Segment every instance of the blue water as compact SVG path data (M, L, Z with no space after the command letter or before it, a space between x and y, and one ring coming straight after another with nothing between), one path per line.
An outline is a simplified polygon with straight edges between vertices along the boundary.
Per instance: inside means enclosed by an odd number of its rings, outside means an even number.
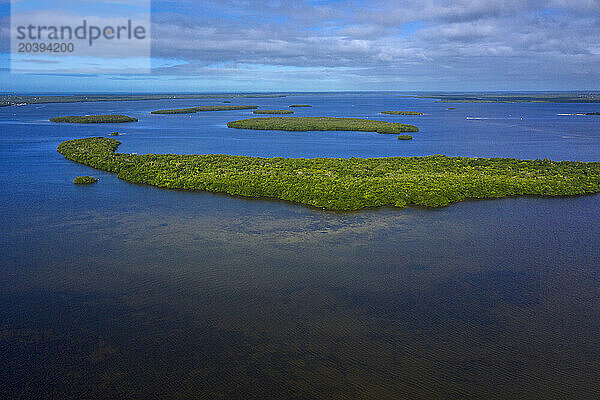
M359 132L284 132L227 129L226 122L254 116L247 110L176 115L149 115L150 110L221 104L213 99L51 104L0 108L0 257L0 398L218 398L237 399L450 398L598 398L600 373L600 195L569 198L521 198L463 202L443 209L387 208L348 213L326 212L284 202L237 198L224 195L170 191L122 182L113 175L67 161L55 151L61 141L120 131L121 152L199 154L217 153L293 157L370 157L438 154L600 161L600 116L560 116L556 114L599 111L596 104L541 104L437 103L431 99L402 98L389 94L332 94L232 100L232 104L255 104L267 110L303 103L314 107L294 109L296 116L346 116L412 123L421 128L412 141L397 141L396 136ZM139 118L138 124L76 125L47 123L52 116L121 113ZM78 174L99 177L97 185L82 188L71 183ZM424 117L380 116L382 110L424 111Z

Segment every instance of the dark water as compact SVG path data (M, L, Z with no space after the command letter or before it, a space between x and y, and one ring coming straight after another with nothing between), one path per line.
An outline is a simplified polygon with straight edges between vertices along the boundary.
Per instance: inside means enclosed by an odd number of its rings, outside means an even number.
M460 203L443 209L380 209L349 213L325 212L283 202L237 198L221 195L160 190L119 181L115 176L64 160L54 149L64 140L121 131L122 152L220 153L291 157L424 155L435 154L583 160L600 160L600 117L556 116L561 113L598 111L598 104L450 104L373 94L233 100L232 104L257 104L264 108L282 108L295 103L314 104L312 108L295 110L296 115L354 116L415 123L422 129L411 142L397 141L395 136L340 132L302 133L249 131L226 129L225 122L251 116L251 110L175 116L150 116L149 110L219 103L190 100L37 105L0 108L0 369L0 398L51 399L77 398L331 399L467 398L596 399L600 394L600 195L571 198L521 198ZM124 125L58 125L45 122L51 116L116 112L141 118L139 123ZM380 117L379 110L423 110L425 117ZM87 174L100 178L98 185L74 187L72 177Z

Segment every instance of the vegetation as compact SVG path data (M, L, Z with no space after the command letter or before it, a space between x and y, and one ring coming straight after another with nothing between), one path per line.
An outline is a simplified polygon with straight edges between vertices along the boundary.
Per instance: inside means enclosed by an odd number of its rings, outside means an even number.
M83 185L93 184L97 182L98 180L97 178L89 176L79 176L75 178L74 178L73 182L74 184Z
M119 133L117 132L112 132L108 135L113 136L119 136Z
M395 115L399 115L418 116L423 115L425 114L421 112L407 111L382 111L381 114Z
M70 116L49 118L51 122L64 123L121 123L136 122L139 120L136 118L130 117L123 115L88 115L84 116Z
M418 132L418 128L412 125L364 119L352 118L316 117L268 117L264 118L254 118L229 122L227 127L242 129L269 130L298 131L360 131L375 132L385 134L395 134L407 132Z
M252 112L255 114L291 114L295 113L291 110L256 110Z
M290 107L296 107L294 108L303 107L312 107L311 105L303 104L294 104L289 106Z
M447 110L454 110L457 108L453 107L448 107Z
M600 112L590 112L588 113L584 114L590 116L595 115L600 115Z
M400 140L412 140L413 138L412 136L408 135L399 135L397 139Z
M218 192L241 196L275 198L333 210L355 210L367 207L389 206L404 207L408 205L439 207L467 199L497 198L521 195L556 196L580 195L600 192L600 162L585 162L538 160L524 160L500 158L469 158L444 156L340 159L332 158L298 159L216 155L133 154L115 153L120 143L116 139L98 137L66 141L59 145L58 152L70 160L102 170L116 173L120 179L133 183L148 184L163 188Z
M239 106L202 106L180 109L162 110L152 111L151 114L186 114L199 112L210 111L216 111L237 110L252 109L256 109L259 107L255 105L241 105Z

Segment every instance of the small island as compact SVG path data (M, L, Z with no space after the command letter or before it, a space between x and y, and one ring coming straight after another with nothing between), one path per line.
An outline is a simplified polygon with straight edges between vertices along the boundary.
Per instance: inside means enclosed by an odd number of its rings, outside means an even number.
M321 117L267 117L265 118L254 118L229 122L227 126L231 128L243 129L264 130L299 131L352 131L375 132L383 134L396 134L408 132L418 132L418 128L412 125L365 119L353 118Z
M252 112L255 114L291 114L295 113L291 110L256 110Z
M467 199L490 199L511 196L573 196L600 192L600 162L589 162L538 160L523 160L507 158L473 158L444 156L369 158L268 158L211 154L203 155L148 154L140 155L115 152L121 143L114 138L97 137L71 140L61 143L56 150L66 158L100 170L116 173L118 178L132 183L153 185L160 188L215 192L247 197L279 199L331 210L357 210L369 207L416 205L430 207L441 207Z
M304 107L312 107L311 105L303 104L295 104L287 106L290 107L295 108Z
M382 111L381 114L392 115L411 116L420 116L425 114L421 112L409 111Z
M119 132L112 132L108 134L111 136L118 136L120 135Z
M249 109L256 109L259 107L255 105L241 105L239 106L201 106L188 108L178 109L162 110L152 111L151 114L191 114L199 112L214 111L242 110Z
M98 180L97 178L89 176L79 176L75 178L74 177L73 183L77 185L87 185L96 183Z
M81 124L90 123L121 123L138 122L139 119L123 115L87 115L85 116L72 116L56 117L50 118L50 122L63 123L83 123Z
M400 135L396 138L399 140L412 140L413 138L412 136L408 135Z

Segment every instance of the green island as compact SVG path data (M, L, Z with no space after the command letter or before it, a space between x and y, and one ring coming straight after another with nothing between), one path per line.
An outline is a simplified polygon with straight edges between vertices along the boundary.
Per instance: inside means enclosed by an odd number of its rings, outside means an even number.
M231 128L245 129L264 130L301 131L354 131L375 132L383 134L395 134L407 132L418 132L418 128L412 125L373 120L353 118L321 117L267 117L265 118L254 118L229 122L227 126Z
M295 104L287 106L290 107L295 108L306 107L312 107L311 105L303 104Z
M79 176L74 178L73 183L79 185L87 185L96 183L98 180L97 178L89 176Z
M189 114L198 112L213 111L241 110L250 109L256 109L259 107L255 105L241 105L239 106L201 106L188 108L178 109L162 110L152 111L151 114Z
M72 116L56 117L50 118L50 122L63 123L122 123L137 122L139 119L123 115L87 115L85 116Z
M399 135L397 139L400 140L412 140L413 138L412 136L408 135Z
M420 116L425 114L421 112L409 111L382 111L381 114L394 115L413 116Z
M111 136L118 136L120 135L119 132L112 132L108 134Z
M252 112L255 114L291 114L295 113L291 110L256 110Z
M421 157L361 158L342 159L338 158L264 158L244 156L220 155L130 154L116 152L120 142L114 138L96 137L71 140L61 143L56 150L66 158L97 169L116 173L118 178L132 183L147 184L162 188L225 193L240 196L279 199L332 210L355 210L371 207L389 206L402 207L409 205L440 207L468 199L500 198L510 196L574 196L600 192L600 162L588 162L537 160L524 160L505 158L469 158L438 155Z

